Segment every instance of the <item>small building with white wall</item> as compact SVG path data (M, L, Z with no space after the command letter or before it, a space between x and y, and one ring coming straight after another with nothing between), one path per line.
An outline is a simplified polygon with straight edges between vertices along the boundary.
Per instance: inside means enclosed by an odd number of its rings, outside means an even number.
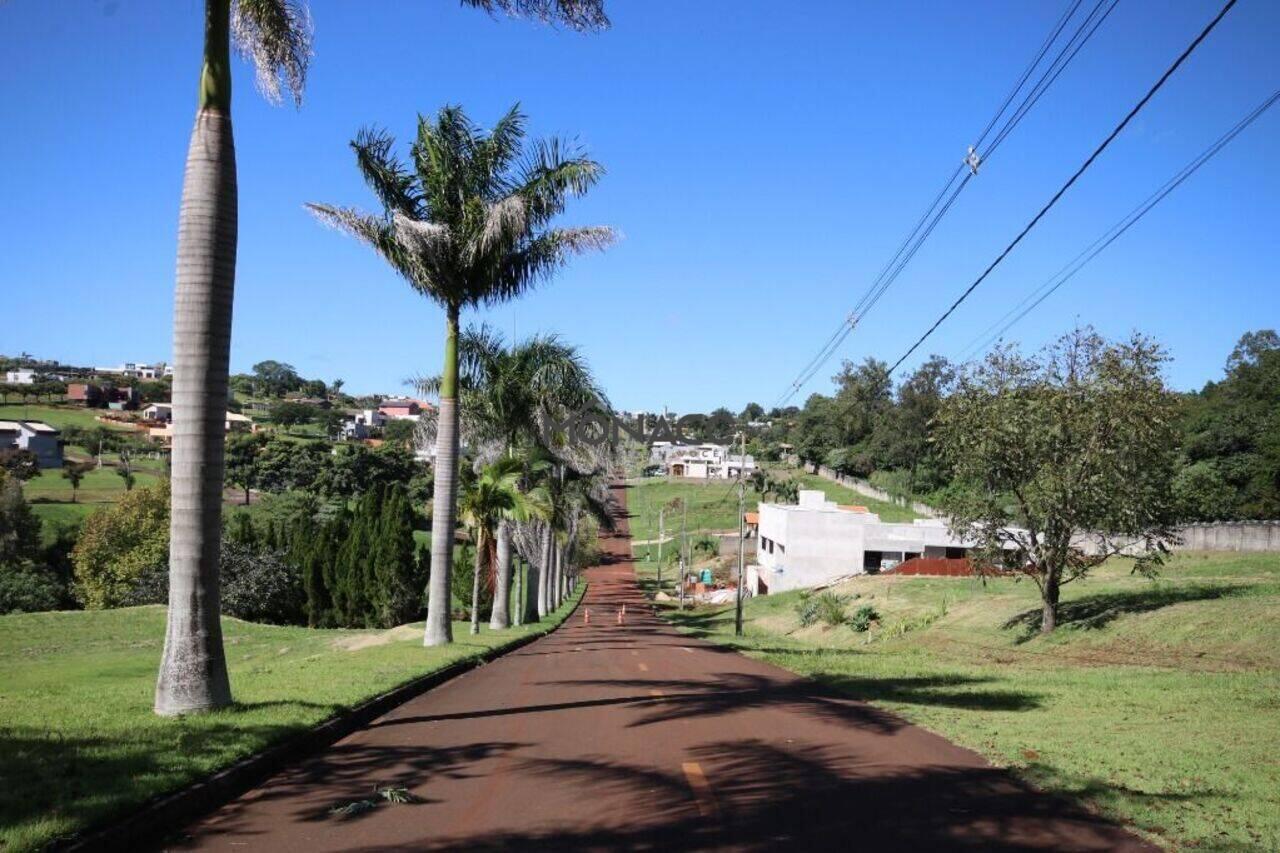
M43 469L63 467L63 450L59 430L42 422L34 421L0 421L0 449L17 449L29 451L35 456L39 467Z
M5 380L7 384L34 384L36 375L35 371L30 369L19 369L6 372L6 378Z
M944 521L937 519L917 519L911 522L887 523L861 506L842 506L826 499L823 491L800 490L798 505L760 503L757 554L758 565L748 571L748 587L757 594L824 585L840 578L891 568L903 561L917 557L959 558L967 555L969 544L952 534Z
M662 463L668 476L702 479L736 479L740 476L749 476L756 468L755 459L749 454L744 456L732 454L726 446L714 444L703 444L689 447L676 446L667 450Z

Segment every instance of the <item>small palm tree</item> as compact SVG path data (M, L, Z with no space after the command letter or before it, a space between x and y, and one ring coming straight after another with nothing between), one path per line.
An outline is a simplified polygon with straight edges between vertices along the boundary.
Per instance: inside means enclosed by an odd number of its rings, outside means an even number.
M84 468L79 465L73 464L69 464L63 467L62 477L70 482L73 493L72 503L77 503L78 490L85 474Z
M385 132L365 129L351 143L361 173L384 207L380 216L323 204L307 205L322 220L367 243L418 292L439 304L445 311L445 351L440 383L433 506L432 567L424 644L430 646L452 642L449 612L459 453L458 370L459 319L462 309L514 299L550 277L574 254L606 247L615 235L608 227L558 228L549 224L562 212L569 197L585 193L604 174L601 165L554 139L525 145L525 116L514 106L487 134L475 126L459 106L446 106L433 121L420 116L416 141L411 145L412 171L393 154L394 139Z

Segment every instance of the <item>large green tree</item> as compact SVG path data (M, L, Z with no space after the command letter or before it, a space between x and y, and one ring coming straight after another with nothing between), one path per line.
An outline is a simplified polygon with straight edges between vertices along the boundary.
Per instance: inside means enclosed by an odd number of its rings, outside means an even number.
M569 197L585 193L603 174L602 166L555 138L526 144L525 118L515 106L487 133L475 125L458 106L447 106L433 119L419 117L417 137L410 147L410 167L393 154L394 139L385 132L365 129L351 142L358 168L384 208L379 215L323 204L309 204L318 217L370 245L418 292L439 304L445 312L444 365L441 371L433 507L432 568L424 644L439 645L453 641L449 617L459 455L458 342L460 314L464 309L512 300L550 277L574 254L607 246L614 237L609 227L552 227L551 222L562 212Z
M1155 343L1138 336L1121 343L1108 343L1090 329L1077 329L1032 357L1004 347L961 373L955 392L945 400L937 420L936 440L956 474L943 506L955 532L976 542L978 559L990 565L1010 560L1039 586L1042 599L1041 632L1054 630L1061 586L1079 579L1109 557L1122 552L1137 556L1136 571L1152 572L1165 555L1175 513L1171 489L1176 458L1175 400L1160 377L1166 355ZM1012 545L1017 556L1003 556Z

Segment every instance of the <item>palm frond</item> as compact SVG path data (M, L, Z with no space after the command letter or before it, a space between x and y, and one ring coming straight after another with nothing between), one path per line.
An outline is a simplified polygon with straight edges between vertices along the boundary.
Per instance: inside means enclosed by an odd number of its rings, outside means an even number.
M392 153L394 139L387 131L370 127L361 129L350 145L356 155L357 165L365 180L388 212L398 212L415 218L420 212L420 201L414 188L413 176Z
M257 87L266 99L275 105L282 101L282 86L288 89L296 105L300 106L312 52L312 20L306 3L293 0L235 0L231 18L233 38L239 52L255 65Z
M513 192L526 198L531 222L536 227L544 224L563 211L569 197L583 195L604 176L605 170L602 165L586 156L581 150L566 151L567 145L562 140L553 137L534 142L521 168L519 185Z
M482 9L492 14L498 11L517 17L529 17L549 24L562 23L577 31L590 31L606 29L611 25L605 12L603 0L462 0L463 5Z
M593 250L604 250L616 240L616 231L608 226L589 226L551 229L534 237L519 249L496 259L497 267L483 282L484 286L471 292L465 304L497 304L521 295L551 277L560 268L566 264L570 256Z

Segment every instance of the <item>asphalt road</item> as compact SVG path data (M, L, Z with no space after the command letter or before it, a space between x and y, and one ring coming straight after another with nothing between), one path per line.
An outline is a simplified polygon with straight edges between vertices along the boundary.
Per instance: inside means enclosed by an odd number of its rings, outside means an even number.
M1134 836L1069 804L1028 788L969 751L872 707L834 695L783 670L683 636L649 614L634 579L625 532L604 541L613 561L588 571L589 592L574 618L547 637L430 691L187 828L170 847L273 851L380 850L827 850L1150 850ZM335 816L332 807L364 799L378 786L405 786L418 800ZM626 625L617 625L616 613L627 605Z

